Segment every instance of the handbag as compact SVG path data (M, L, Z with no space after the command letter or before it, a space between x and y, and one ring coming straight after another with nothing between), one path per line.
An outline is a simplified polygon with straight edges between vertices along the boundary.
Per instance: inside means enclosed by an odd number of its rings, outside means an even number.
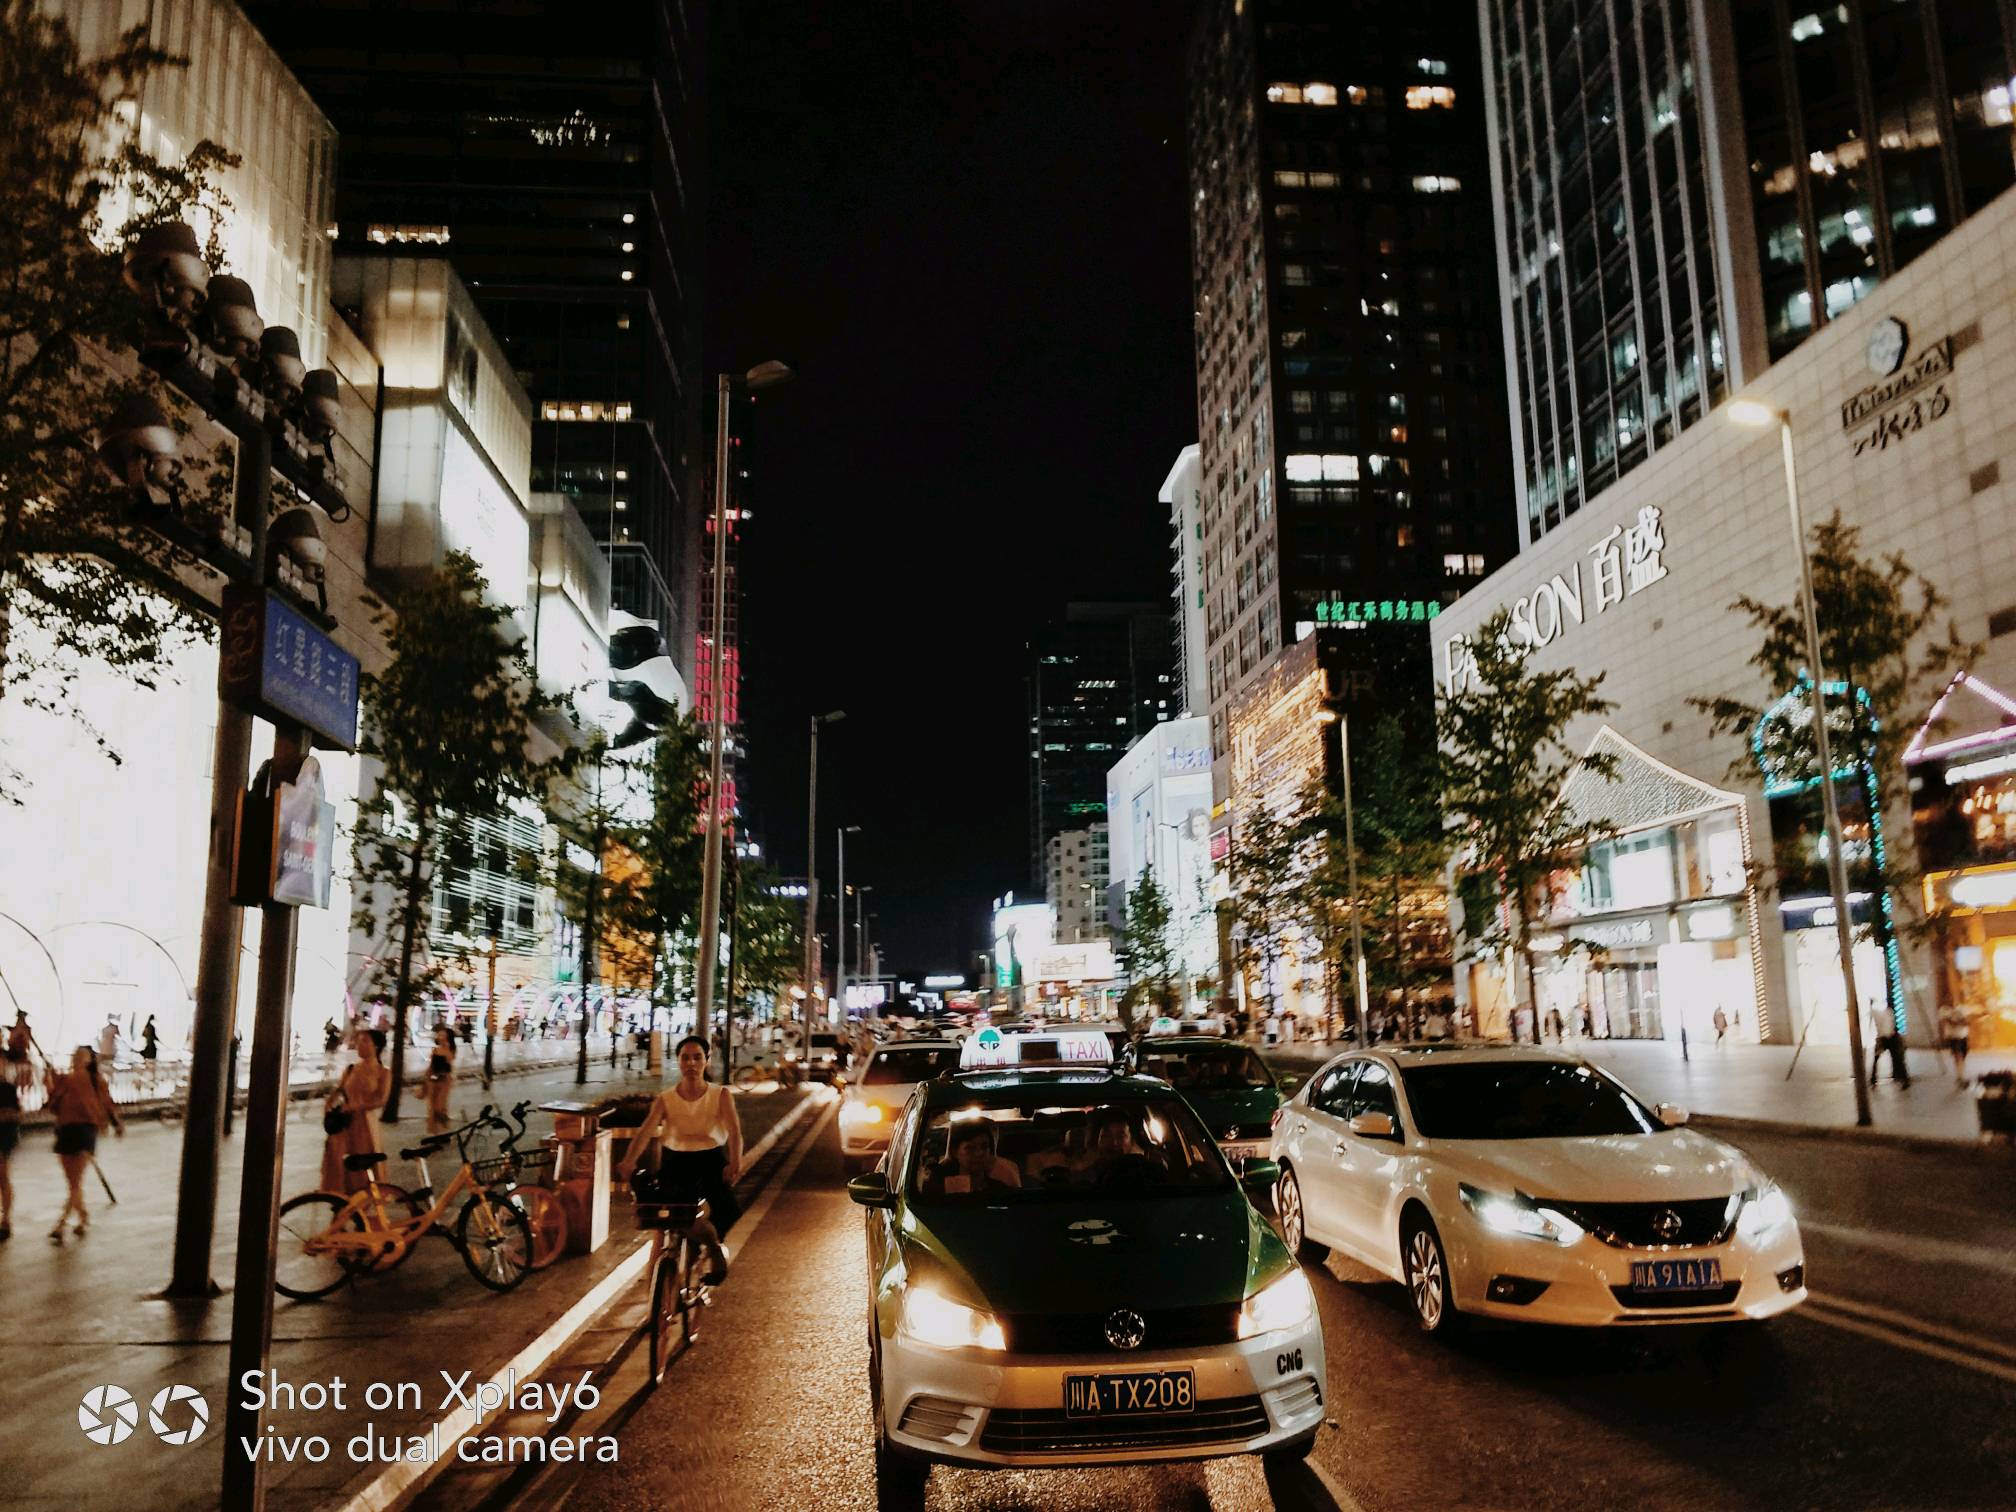
M323 1127L326 1135L334 1136L346 1131L352 1121L352 1113L345 1107L339 1105L325 1110L323 1121Z

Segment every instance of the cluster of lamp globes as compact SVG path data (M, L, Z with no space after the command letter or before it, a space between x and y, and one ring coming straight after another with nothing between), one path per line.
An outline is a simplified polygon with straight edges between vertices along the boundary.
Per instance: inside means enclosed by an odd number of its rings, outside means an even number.
M151 366L172 367L185 362L209 381L214 412L259 423L302 464L303 473L329 479L330 442L342 417L338 377L330 368L306 369L296 331L263 323L251 288L242 278L210 272L192 227L178 222L150 228L135 239L123 258L122 281L148 304L155 321L144 353ZM133 491L136 504L156 512L175 512L181 503L181 458L176 430L161 405L146 393L129 394L108 423L96 457L112 477ZM266 528L270 564L288 586L323 599L326 552L315 509L297 506L280 512ZM213 526L242 556L250 551L249 532L227 520ZM347 516L348 508L337 501L328 513L337 521ZM303 439L321 449L312 456Z

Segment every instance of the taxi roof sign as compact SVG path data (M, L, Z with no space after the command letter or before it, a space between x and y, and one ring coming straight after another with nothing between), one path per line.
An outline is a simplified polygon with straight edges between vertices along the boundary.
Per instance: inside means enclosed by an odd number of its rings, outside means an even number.
M961 1069L1048 1065L1110 1065L1113 1059L1111 1042L1103 1032L1091 1029L1045 1029L1018 1035L1005 1035L990 1025L964 1041L961 1052Z

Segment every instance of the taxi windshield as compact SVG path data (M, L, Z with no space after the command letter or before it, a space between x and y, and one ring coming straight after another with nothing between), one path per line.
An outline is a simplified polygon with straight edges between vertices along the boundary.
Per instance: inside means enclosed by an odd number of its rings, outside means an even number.
M1059 1107L981 1106L935 1109L921 1129L910 1178L912 1196L924 1201L1053 1201L1095 1189L1103 1195L1191 1195L1230 1186L1226 1166L1188 1108L1176 1100L1130 1100Z
M1145 1045L1139 1065L1142 1073L1166 1080L1180 1091L1209 1093L1274 1087L1273 1079L1259 1058L1247 1047L1214 1045L1178 1046Z
M865 1068L861 1080L861 1085L908 1084L931 1079L948 1069L956 1067L960 1059L957 1047L888 1048L877 1052Z

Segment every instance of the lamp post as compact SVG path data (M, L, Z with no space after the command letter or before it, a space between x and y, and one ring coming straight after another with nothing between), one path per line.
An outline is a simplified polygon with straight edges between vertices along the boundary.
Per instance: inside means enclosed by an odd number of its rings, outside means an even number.
M848 834L860 834L863 828L858 825L836 827L837 845L837 919L836 942L836 996L844 1019L846 1008L847 950L848 944L847 921L847 889L845 877L845 842Z
M483 937L478 943L487 956L488 982L486 1005L486 1034L484 1054L483 1084L486 1090L492 1086L494 1067L494 1045L497 1027L496 988L498 953L498 941L494 935Z
M714 588L708 658L712 706L709 724L709 768L700 925L697 946L695 1034L707 1041L719 942L724 824L722 789L726 727L725 650L726 546L729 486L730 412L736 389L752 394L788 381L792 370L773 360L749 369L740 379L725 372L717 377L717 422L712 566Z
M1368 986L1367 967L1362 938L1361 899L1358 880L1355 835L1355 811L1350 767L1348 714L1333 707L1320 708L1317 717L1320 724L1334 724L1338 726L1340 751L1339 762L1344 803L1346 835L1347 885L1350 897L1355 1011L1358 1042L1361 1046L1369 1042Z
M818 900L816 826L819 731L823 725L837 723L846 717L845 711L837 709L822 715L811 715L808 773L807 883L803 947L804 955L802 990L802 1030L805 1045L809 1050L814 998L813 988L818 978L817 904Z
M1790 527L1801 576L1801 606L1810 678L1815 750L1820 775L1830 887L1835 915L1838 957L1843 979L1858 1126L1872 1124L1871 1106L1864 1074L1864 1056L1842 829L1833 771L1827 721L1825 677L1812 576L1799 493L1790 413L1755 400L1736 400L1727 407L1730 420L1749 428L1777 427L1781 445Z
M856 884L855 890L854 956L855 968L854 974L857 984L864 981L873 986L874 976L869 970L867 894L874 890L873 885ZM846 1002L843 994L841 1005L843 1018L846 1010Z

